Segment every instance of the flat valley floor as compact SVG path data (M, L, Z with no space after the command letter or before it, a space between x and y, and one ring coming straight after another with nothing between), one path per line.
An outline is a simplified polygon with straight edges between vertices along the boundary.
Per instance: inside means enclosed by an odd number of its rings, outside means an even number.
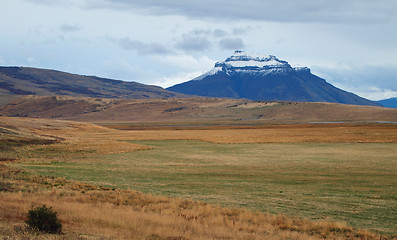
M2 151L3 180L0 198L3 213L0 217L18 226L28 205L42 203L62 203L57 210L62 214L70 239L81 235L123 238L114 234L115 229L127 236L134 234L139 239L209 239L234 239L307 239L330 238L335 239L358 238L379 239L379 237L391 238L397 231L397 124L363 123L294 124L285 125L207 126L191 126L187 123L179 126L140 125L131 123L98 125L65 121L16 118L0 118L3 139L8 136L8 141L2 141ZM95 219L96 206L112 211L108 216L113 216L121 208L133 205L133 210L149 216L134 216L157 226L172 228L164 222L172 219L188 229L169 232L152 226L152 232L139 224L129 228L116 219L99 219L95 226L103 224L105 230L83 231L79 225L88 224L82 214L70 213L84 206L78 204L85 204ZM162 203L170 203L171 199L177 202L176 207L161 207ZM261 229L266 221L277 230ZM220 216L207 217L209 211L219 211ZM246 222L253 226L237 225L248 215ZM213 206L213 210L200 210L199 206ZM223 214L221 209L236 209ZM14 226L13 234L26 234L16 231ZM51 144L39 141L53 141ZM7 213L11 207L16 210Z

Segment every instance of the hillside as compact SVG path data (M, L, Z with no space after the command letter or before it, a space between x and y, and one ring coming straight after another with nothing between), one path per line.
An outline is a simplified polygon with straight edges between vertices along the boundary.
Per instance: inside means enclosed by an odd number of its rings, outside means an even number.
M180 97L184 95L175 93L167 91L160 87L141 84L136 82L129 82L109 79L92 76L85 76L52 70L24 67L0 67L0 94L4 100L5 96L24 95L36 95L40 96L59 95L94 97L109 98L126 98L131 99L154 98L161 98Z
M204 122L230 121L234 124L241 122L270 122L274 123L291 122L320 122L343 121L397 121L397 109L369 106L364 106L330 103L314 103L271 101L254 101L237 99L205 98L149 99L114 99L61 96L24 96L6 105L0 107L0 116L19 117L50 118L81 121L98 122L142 122L146 121L169 122L181 121L194 122Z
M392 98L376 101L380 104L385 107L392 108L397 108L397 97Z
M358 96L335 87L327 82L323 79L311 73L309 68L294 68L285 61L281 60L274 56L265 56L248 54L241 51L236 51L234 55L230 57L223 62L218 62L212 70L190 81L186 82L167 88L168 90L181 93L212 97L244 98L254 100L279 101L321 102L329 102L360 105L366 105L381 106L377 103Z

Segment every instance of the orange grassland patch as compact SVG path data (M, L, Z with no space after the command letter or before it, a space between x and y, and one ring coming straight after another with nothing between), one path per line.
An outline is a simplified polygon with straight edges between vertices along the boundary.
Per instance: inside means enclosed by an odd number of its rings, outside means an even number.
M186 129L180 128L177 130L165 127L152 130L124 130L125 134L119 135L121 139L136 140L156 140L179 139L186 139L207 141L217 143L303 143L307 142L328 143L397 143L397 124L363 124L339 123L337 124L300 124L278 125L242 126L230 126L198 127L195 129ZM111 127L117 128L116 125Z
M94 124L68 121L56 120L0 117L0 125L11 125L18 129L21 134L37 136L44 138L59 140L57 144L45 147L62 150L83 151L92 151L102 154L122 152L127 152L136 150L147 149L147 146L124 142L128 140L198 140L216 143L303 143L307 142L324 143L397 143L397 124L379 124L373 123L369 124L345 123L313 124L256 125L236 126L178 127L161 127L147 128L144 130L129 130L128 124L119 125L115 124L107 127L99 126ZM137 129L135 125L131 129Z

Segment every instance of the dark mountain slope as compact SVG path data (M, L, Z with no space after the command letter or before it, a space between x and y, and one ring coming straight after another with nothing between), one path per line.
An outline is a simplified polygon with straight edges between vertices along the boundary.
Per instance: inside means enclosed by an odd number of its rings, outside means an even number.
M216 63L214 69L207 73L193 80L173 86L166 90L187 94L192 94L201 96L218 97L243 98L254 100L272 100L291 101L314 102L329 102L360 105L370 105L379 106L379 104L335 87L324 80L312 74L308 68L292 68L286 61L282 61L273 56L253 56L245 54L244 52L236 51L236 53L225 61Z
M109 79L92 76L85 76L52 70L23 67L0 67L0 95L37 95L41 96L52 95L64 95L109 98L126 98L135 99L146 98L161 98L180 97L184 95L175 93L167 91L160 87L141 84L134 82L129 82Z
M392 98L376 101L380 104L385 107L392 108L397 108L397 97L393 97L395 98Z

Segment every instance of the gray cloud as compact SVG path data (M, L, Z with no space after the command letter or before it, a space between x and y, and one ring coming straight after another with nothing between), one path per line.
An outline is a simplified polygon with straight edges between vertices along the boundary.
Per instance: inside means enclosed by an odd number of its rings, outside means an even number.
M228 50L236 50L243 49L245 45L244 44L243 40L240 38L224 38L219 41L219 44L220 48Z
M384 94L397 93L397 70L395 67L379 66L352 66L335 68L319 67L313 66L312 69L314 73L319 75L324 78L330 83L343 88L346 90L361 93L365 97L371 98L376 100L385 98L392 97ZM397 95L392 96L397 98Z
M208 50L212 48L212 44L210 40L208 40L208 38L197 36L188 35L184 35L182 40L177 43L176 46L179 49L186 51L204 51Z
M206 29L196 28L188 33L183 35L181 40L176 44L176 48L181 49L185 51L203 51L211 49L214 46L218 46L220 49L229 50L243 49L245 45L241 38L234 38L230 37L232 34L222 29Z
M228 33L221 29L215 29L212 34L214 37L218 38L225 37L229 35Z
M145 43L137 40L133 40L127 37L123 38L116 41L119 46L127 50L134 50L143 55L163 55L172 54L172 50L158 43Z
M63 24L59 27L61 31L66 32L72 32L81 30L81 28L78 24L72 25L67 24Z
M105 0L97 2L88 1L90 8L103 8L103 7L123 9L139 9L144 12L156 15L180 15L199 18L206 17L221 19L247 19L282 22L322 22L339 23L346 22L359 23L388 22L396 19L395 12L397 12L397 2L394 0L384 0L380 3L375 1L349 0L351 1L339 0L330 1L324 0L286 0L282 1L264 0L205 0L197 1L175 0L164 1L150 0Z
M190 33L189 31L188 35L192 35L204 37L210 38L208 37L220 38L225 37L231 34L229 34L229 33L224 30L220 29L215 29L213 30L209 28L208 29L196 28L197 29L193 29Z
M254 29L250 26L247 26L243 28L241 27L237 27L233 28L232 32L234 36L235 35L242 35Z

